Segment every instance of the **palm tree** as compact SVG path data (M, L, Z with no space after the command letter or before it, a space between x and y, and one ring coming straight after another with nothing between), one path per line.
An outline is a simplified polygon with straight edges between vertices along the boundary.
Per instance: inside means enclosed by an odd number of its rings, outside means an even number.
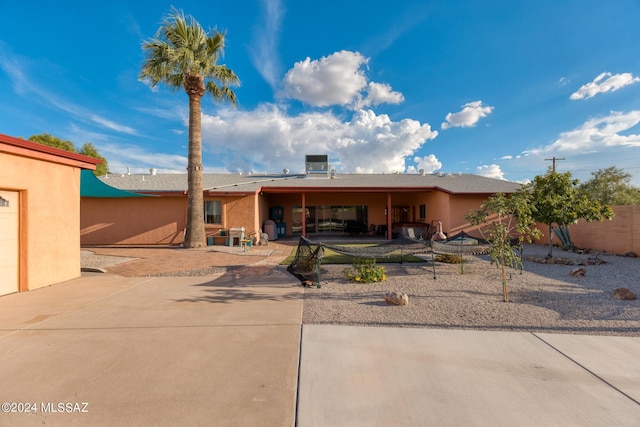
M185 16L183 12L173 8L171 12L165 17L155 37L143 43L143 50L147 53L139 75L141 80L149 81L152 87L162 83L175 91L183 87L189 98L188 175L188 202L186 232L184 246L188 248L203 247L206 243L202 179L202 142L201 119L201 98L207 93L211 94L216 101L230 101L235 107L237 102L235 93L229 87L239 84L239 79L231 69L217 63L223 51L225 34L214 30L210 36L192 16Z

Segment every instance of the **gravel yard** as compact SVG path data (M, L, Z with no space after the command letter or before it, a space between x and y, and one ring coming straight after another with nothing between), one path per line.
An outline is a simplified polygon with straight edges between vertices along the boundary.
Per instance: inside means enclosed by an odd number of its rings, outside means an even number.
M437 277L434 281L431 263L386 264L387 281L367 284L348 281L344 273L345 265L323 265L321 272L321 288L312 287L305 290L303 324L339 324L492 330L529 331L607 335L640 336L640 301L620 301L612 296L614 288L625 287L638 294L640 290L640 259L604 254L597 255L605 264L584 266L586 277L573 277L568 274L578 265L543 264L526 260L530 257L543 258L549 249L538 245L526 245L524 252L524 274L508 269L509 303L503 302L500 268L490 264L489 256L467 256L463 275L460 270L460 265L436 263ZM392 290L409 295L409 306L391 306L384 302L384 294ZM584 262L594 258L595 254L580 254L554 249L554 257Z

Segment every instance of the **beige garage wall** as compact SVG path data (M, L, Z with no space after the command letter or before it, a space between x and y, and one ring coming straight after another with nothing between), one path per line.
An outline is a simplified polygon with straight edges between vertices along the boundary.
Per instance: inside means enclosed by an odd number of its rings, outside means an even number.
M79 199L79 189L80 169L40 160L0 153L0 182L3 188L21 191L21 238L26 240L28 251L26 271L28 276L27 287L31 290L74 278L80 276Z

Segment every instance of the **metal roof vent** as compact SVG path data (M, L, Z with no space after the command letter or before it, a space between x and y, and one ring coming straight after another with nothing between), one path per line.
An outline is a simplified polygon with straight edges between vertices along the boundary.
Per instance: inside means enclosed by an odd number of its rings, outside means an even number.
M154 168L150 168L149 171L151 175L155 175L157 174L157 170Z
M289 173L289 169L285 168L283 170L283 174L286 175Z

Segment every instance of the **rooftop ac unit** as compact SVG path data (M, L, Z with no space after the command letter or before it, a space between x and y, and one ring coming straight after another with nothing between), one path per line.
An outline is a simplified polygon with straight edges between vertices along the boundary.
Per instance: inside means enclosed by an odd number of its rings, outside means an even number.
M308 174L325 174L325 175L329 173L329 166L328 155L305 155L305 172Z

